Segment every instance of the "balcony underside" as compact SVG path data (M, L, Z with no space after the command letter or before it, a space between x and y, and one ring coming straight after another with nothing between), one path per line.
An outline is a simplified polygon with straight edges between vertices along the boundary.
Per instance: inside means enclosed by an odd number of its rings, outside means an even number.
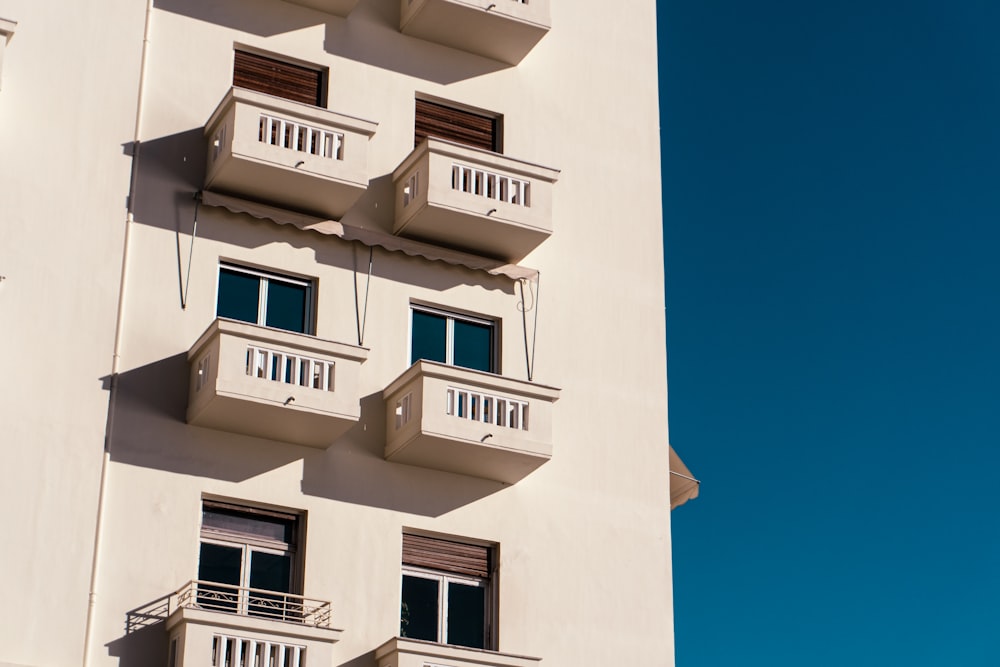
M206 188L223 193L228 193L267 203L271 203L294 210L312 213L325 218L340 219L364 193L368 186L367 182L353 181L326 176L295 167L291 156L261 149L252 154L233 153L220 160L217 172L205 184Z
M333 15L346 17L354 8L358 4L359 0L284 0L287 2L307 7Z
M525 3L514 0L402 0L400 29L405 34L513 65L518 64L535 46L549 30L548 0L535 0Z
M405 442L397 443L394 449L386 452L386 459L393 462L423 467L513 484L522 479L552 458L550 448L539 446L529 449L495 446L475 438L464 438L421 431Z
M316 412L283 404L291 394L285 391L283 396L264 397L225 391L222 387L216 391L215 397L196 412L188 410L187 420L189 424L267 439L320 448L326 448L358 422L358 415Z
M497 214L487 215L488 209L479 205L479 211L471 207L457 208L433 202L427 202L401 225L394 229L394 233L418 240L444 245L458 249L501 259L519 260L551 236L551 230L521 223L511 219L504 219Z

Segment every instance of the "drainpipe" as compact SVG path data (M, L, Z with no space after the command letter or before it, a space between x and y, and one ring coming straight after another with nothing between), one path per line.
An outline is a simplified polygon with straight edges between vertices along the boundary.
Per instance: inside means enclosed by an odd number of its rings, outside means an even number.
M130 236L134 220L133 213L136 191L136 182L139 159L142 117L149 46L153 0L147 0L146 5L134 128L128 202L125 224L113 350L108 416L104 444L95 525L87 612L82 662L83 667L89 667L94 629L94 619L97 601L97 589L110 462L110 450L115 418L125 306L125 296L129 264Z

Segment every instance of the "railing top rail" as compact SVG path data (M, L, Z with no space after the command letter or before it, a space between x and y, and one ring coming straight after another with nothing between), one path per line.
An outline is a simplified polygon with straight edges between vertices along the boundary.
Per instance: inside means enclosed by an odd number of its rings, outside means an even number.
M175 592L174 595L182 596L194 591L203 586L210 587L214 590L222 589L239 593L256 594L263 597L281 596L286 599L299 602L313 610L323 609L332 606L331 602L317 599L308 598L302 595L270 590L252 588L202 580L193 580L188 582Z

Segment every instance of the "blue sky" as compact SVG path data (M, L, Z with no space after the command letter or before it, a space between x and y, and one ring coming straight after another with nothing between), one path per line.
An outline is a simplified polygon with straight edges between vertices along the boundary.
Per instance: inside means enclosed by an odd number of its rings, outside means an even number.
M703 483L701 497L673 513L677 663L679 667L1000 665L1000 202L1000 2L812 1L659 0L660 85L671 442Z

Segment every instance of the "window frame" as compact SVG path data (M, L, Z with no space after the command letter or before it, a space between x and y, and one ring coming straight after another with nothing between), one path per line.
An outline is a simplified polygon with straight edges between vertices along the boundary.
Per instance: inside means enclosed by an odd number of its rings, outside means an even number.
M501 374L501 319L455 311L411 301L408 316L407 358L411 366L422 359L413 359L414 312L418 311L432 315L444 317L446 321L445 340L445 361L431 363L441 363L458 368L468 368L454 364L454 327L456 320L479 325L484 325L490 327L490 371L480 371L498 375ZM478 372L480 369L470 369Z
M434 642L442 645L490 650L499 650L499 567L500 545L493 541L449 535L417 529L404 528L402 532L400 577L399 581L400 637L407 636L403 628L403 590L406 577L410 577L438 582L437 591L437 636ZM451 584L469 586L483 589L483 645L479 647L450 643L447 628L449 588Z
M401 607L403 594L402 585L405 576L438 581L437 624L437 635L436 643L467 648L480 648L451 643L448 640L448 620L449 602L448 587L452 584L480 588L484 588L484 624L483 633L484 645L481 649L492 650L496 644L493 637L494 617L496 607L493 594L494 588L491 578L481 578L406 565L401 567L400 588Z
M201 502L201 518L198 543L198 572L201 568L201 550L203 544L241 549L240 573L238 587L250 589L251 566L253 554L258 553L289 557L289 570L288 592L274 590L274 594L302 595L303 579L302 559L304 554L305 513L292 510L269 510L242 503L206 499ZM204 512L212 510L238 514L250 519L269 517L291 523L290 541L272 539L251 533L205 525Z
M312 336L316 336L316 280L256 268L224 260L220 260L216 277L215 315L224 319L248 323L278 331L288 331ZM221 292L221 279L223 270L259 277L257 304L257 318L255 322L249 322L219 315L219 308ZM269 286L272 281L281 282L287 284L306 288L305 309L304 317L305 323L304 331L297 331L270 326L266 324Z

